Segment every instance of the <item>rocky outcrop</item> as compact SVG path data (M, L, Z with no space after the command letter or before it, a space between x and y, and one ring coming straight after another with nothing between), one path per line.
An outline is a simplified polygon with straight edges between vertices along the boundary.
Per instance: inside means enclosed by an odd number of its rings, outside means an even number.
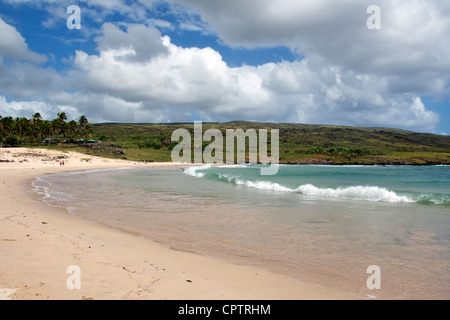
M125 154L123 150L125 148L117 144L111 143L107 143L97 142L95 143L89 143L81 145L81 147L86 148L97 151L103 154L106 154L114 156L120 158L118 157L123 157Z

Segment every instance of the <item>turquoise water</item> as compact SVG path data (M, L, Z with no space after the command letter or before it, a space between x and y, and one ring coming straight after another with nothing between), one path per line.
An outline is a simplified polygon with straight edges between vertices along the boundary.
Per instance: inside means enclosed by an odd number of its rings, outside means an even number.
M415 167L409 166L401 167L353 166L281 166L276 176L261 176L258 166L244 166L224 167L213 167L209 166L188 168L185 173L192 176L221 181L256 189L280 193L287 192L327 198L389 202L410 202L429 203L450 205L450 166L437 166Z
M301 281L352 292L356 295L392 299L450 299L450 277L448 273L450 262L450 166L399 167L280 166L277 176L261 176L259 166L202 166L202 167L105 170L59 174L38 178L34 183L36 190L48 204L66 207L71 214L94 220L144 236L176 249L195 252L230 262L253 266L289 276ZM377 264L381 270L382 290L368 290L366 268Z

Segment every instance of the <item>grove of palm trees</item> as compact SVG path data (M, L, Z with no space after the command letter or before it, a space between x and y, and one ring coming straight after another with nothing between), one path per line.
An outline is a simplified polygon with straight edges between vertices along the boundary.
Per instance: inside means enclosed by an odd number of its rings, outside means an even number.
M23 117L14 118L10 116L3 117L0 114L0 148L4 147L14 147L28 145L33 145L56 144L62 142L74 142L81 139L88 140L93 132L92 127L89 123L87 118L83 115L76 120L69 121L65 112L57 113L57 118L50 120L44 120L39 113L35 113L30 119Z

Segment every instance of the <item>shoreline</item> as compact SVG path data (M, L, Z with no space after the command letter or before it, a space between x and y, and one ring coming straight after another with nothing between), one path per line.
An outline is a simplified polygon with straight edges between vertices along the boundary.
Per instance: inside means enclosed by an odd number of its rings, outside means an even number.
M120 160L112 160L73 153L28 149L0 149L0 158L21 159L19 154L27 154L21 163L0 163L0 200L3 206L0 216L0 250L2 258L0 264L0 299L26 300L30 299L69 300L89 299L102 300L142 299L155 300L169 299L200 300L256 300L320 300L365 299L354 294L313 284L305 284L291 278L256 268L225 263L213 258L192 253L174 250L148 239L89 220L67 214L67 210L50 206L37 199L30 183L38 176L62 172L133 167L182 166L186 164L158 163L144 164ZM67 286L68 277L67 268L72 265L79 266L81 273L81 290L69 290ZM64 168L57 162L40 160L60 156L67 156ZM82 162L80 158L92 158L87 162Z
M356 161L346 161L338 162L331 160L312 158L307 160L294 162L289 161L285 162L283 161L278 164L283 165L306 165L329 166L384 166L415 166L419 167L424 166L449 166L450 164L449 162L430 161L426 161L422 163L413 162L409 160L392 160L384 159L381 161L366 162Z

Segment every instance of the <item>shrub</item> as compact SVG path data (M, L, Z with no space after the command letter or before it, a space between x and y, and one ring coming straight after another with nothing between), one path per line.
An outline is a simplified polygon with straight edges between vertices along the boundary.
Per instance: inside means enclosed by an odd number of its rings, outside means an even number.
M341 147L331 147L326 150L326 151L329 155L333 155L354 156L359 156L372 154L371 150L367 148L353 147L349 148Z
M307 153L310 154L321 154L325 153L325 149L321 146L314 146L316 147L312 147L307 150Z
M154 139L152 140L138 143L138 147L142 149L145 148L149 148L158 150L162 148L163 146L160 140Z

